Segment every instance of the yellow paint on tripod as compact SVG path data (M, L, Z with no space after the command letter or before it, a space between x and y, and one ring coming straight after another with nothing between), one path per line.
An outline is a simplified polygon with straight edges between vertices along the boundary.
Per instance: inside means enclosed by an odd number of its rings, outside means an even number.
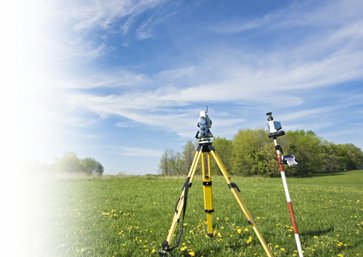
M273 256L271 252L257 227L257 226L253 218L243 200L237 188L235 187L231 187L231 190L240 206L247 219L251 222L251 225L253 229L261 243L266 253L269 257ZM233 183L230 177L221 160L218 155L215 151L211 151L211 153L226 180L229 185Z
M200 150L196 152L192 165L189 172L188 177L190 177L190 183L192 183L200 158L202 158L202 162L203 182L211 182L211 176L210 153L212 155L226 180L229 185L233 183L228 173L223 164L216 151L212 150L211 152L208 152L208 173L206 178L204 155L201 148ZM266 253L269 257L273 256L256 225L256 224L242 199L241 195L236 187L232 187L231 190L240 206L247 219L251 222L251 226L259 239ZM166 240L170 246L171 241L175 231L175 229L180 218L184 205L184 190L181 195L180 199L176 207L177 212L174 215L173 221L167 238ZM205 209L208 210L213 210L212 199L212 189L211 185L203 185ZM212 235L212 217L211 213L207 213L207 219L208 233Z
M170 244L172 239L178 222L180 218L184 205L184 189L176 208L177 212L175 212L173 219L173 221L166 240L170 246ZM190 179L189 183L192 183L196 170L201 154L201 151L197 151L194 157L192 165L189 172L188 177L190 177ZM188 189L189 191L189 186Z
M203 185L204 201L204 209L207 210L213 210L212 197L212 186L211 184L209 185ZM207 159L208 173L206 173L205 160L204 153L202 153L202 164L203 182L206 183L212 183L211 174L211 173L210 152L207 153L208 158ZM207 212L207 220L208 234L212 234L213 233L212 224L212 214Z

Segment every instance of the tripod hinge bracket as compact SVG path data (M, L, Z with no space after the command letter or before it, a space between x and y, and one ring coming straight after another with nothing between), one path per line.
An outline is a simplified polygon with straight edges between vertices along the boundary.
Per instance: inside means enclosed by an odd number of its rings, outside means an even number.
M209 142L207 143L200 143L197 149L197 151L207 152L214 151L215 151L215 149L213 145L211 145L213 144Z
M208 182L203 182L203 186L211 186L212 185L212 181Z
M206 213L213 213L214 211L214 209L210 210L205 210Z
M251 220L247 220L248 224L252 225L252 224Z
M240 190L237 185L233 182L229 184L228 185L230 189L235 188L239 191L237 192L240 192Z

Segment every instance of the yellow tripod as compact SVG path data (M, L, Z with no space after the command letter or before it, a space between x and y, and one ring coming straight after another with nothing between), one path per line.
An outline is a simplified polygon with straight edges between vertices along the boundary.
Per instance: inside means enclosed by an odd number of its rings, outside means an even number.
M174 248L178 247L183 229L183 223L182 221L180 232L177 239L176 246L171 248L170 246L177 224L180 220L181 213L183 212L183 221L187 202L188 191L191 186L200 158L202 161L203 184L204 198L204 207L207 214L207 229L209 237L213 237L212 224L212 211L214 213L212 201L212 187L210 155L212 155L228 184L228 185L240 206L249 223L252 227L263 247L268 257L273 256L262 236L253 218L241 197L239 188L231 179L229 175L211 142L209 141L203 141L205 142L200 142L194 157L194 159L189 172L187 180L183 187L181 196L176 203L175 208L175 212L170 230L166 240L162 243L162 251L159 251L159 256L162 257L167 256L167 253L172 251ZM207 152L208 171L205 170L205 160L204 153Z

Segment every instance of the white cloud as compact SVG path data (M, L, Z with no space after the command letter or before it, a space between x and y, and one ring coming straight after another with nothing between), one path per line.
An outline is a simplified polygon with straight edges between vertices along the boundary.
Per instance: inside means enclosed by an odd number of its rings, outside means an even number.
M163 152L158 150L152 149L142 148L124 147L117 147L122 151L121 155L132 156L138 156L151 157L155 157L160 158Z
M0 129L0 132L9 133L24 134L28 135L39 134L47 134L52 131L55 131L55 129Z
M54 121L54 122L66 124L70 126L81 127L88 127L98 121L97 119L88 119L82 116L83 115L79 115L72 113L59 113L47 111L34 111L32 112L27 114L26 117L27 119L44 122L45 121Z
M267 53L259 51L251 52L230 48L226 49L222 48L207 54L201 48L198 54L204 61L172 70L162 70L148 75L130 71L127 67L88 74L81 78L47 81L40 84L69 89L64 94L52 95L55 102L61 103L54 107L54 112L49 111L49 117L57 121L74 126L90 126L98 119L83 119L81 113L85 111L97 114L103 119L111 115L121 116L130 120L177 133L182 136L188 136L194 132L196 116L200 109L189 107L199 105L203 106L220 103L238 104L242 102L245 106L267 104L276 108L284 108L304 104L304 98L299 93L319 87L325 87L362 78L363 63L362 38L362 18L356 15L361 7L358 3L354 12L345 6L339 13L340 17L349 17L349 23L344 20L337 20L326 17L327 10L336 10L340 6L330 4L313 12L303 12L294 6L267 16L260 20L250 21L243 26L253 28L278 24L291 27L296 26L296 17L316 26L317 30L327 24L338 24L334 29L328 30L323 36L314 32L295 46L287 46L283 49ZM124 34L128 32L135 16L164 2L162 1L148 1L92 1L87 4L83 2L72 3L70 15L75 28L79 31L88 30L106 29L120 19L126 19L120 26ZM93 59L106 51L104 43L96 44L80 36L76 41L69 42L70 48L61 45L70 56L87 56ZM138 27L139 39L151 37L151 26L166 20L155 16L148 19ZM342 108L329 106L300 112L285 118L286 120L325 113L331 108ZM92 89L104 87L123 89L104 96L96 93L83 93L72 89ZM232 125L242 124L246 118L215 117L226 129ZM117 123L117 127L127 127L128 123ZM325 17L323 23L316 23L320 16ZM86 42L85 47L78 47ZM175 111L176 106L181 109ZM349 6L354 5L349 1ZM170 128L170 123L175 125Z
M7 79L3 79L2 84L8 87L20 90L39 92L48 89L87 89L103 87L116 88L140 86L147 84L151 82L144 74L137 74L124 70L113 70L113 71L101 73L97 73L78 79L53 79L28 73L23 73L19 76L20 72L16 72L16 75L7 74Z
M313 30L334 26L347 25L351 24L352 20L361 19L361 14L363 9L363 5L361 1L351 0L332 0L334 1L319 2L303 1L299 3L295 2L284 8L267 14L260 18L252 20L253 21L228 22L212 27L210 30L221 33L233 33L242 32L247 30L263 28L264 30L275 29L283 29L304 26L309 26Z
M156 157L160 158L163 152L159 150L155 149L146 148L130 147L119 146L111 145L99 145L97 146L89 146L73 147L73 149L78 149L76 150L83 149L109 149L111 153L128 156L137 156L152 157Z
M126 0L122 1L104 0L94 0L92 1L72 1L71 6L71 10L69 14L63 13L64 16L69 16L75 20L75 24L74 27L76 30L80 30L92 28L98 28L107 29L115 20L132 15L137 15L143 13L146 9L151 9L165 1L163 0L140 0L136 1ZM126 27L131 23L131 19L126 22ZM128 30L124 28L124 32Z
M104 136L96 135L83 135L83 137L88 138L101 138Z
M151 18L150 18L146 21L140 26L136 29L137 36L139 40L147 39L152 37L149 25L150 21L151 23Z

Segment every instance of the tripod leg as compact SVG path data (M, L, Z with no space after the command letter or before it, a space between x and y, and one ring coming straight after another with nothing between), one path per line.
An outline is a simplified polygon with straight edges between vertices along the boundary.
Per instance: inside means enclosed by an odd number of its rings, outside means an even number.
M209 237L213 237L212 218L212 212L214 212L212 202L212 186L211 173L210 152L207 152L208 169L208 173L206 173L205 166L205 162L204 153L202 153L202 162L203 182L204 202L204 207L205 211L207 214L207 219L208 235Z
M177 224L178 222L179 224L180 217L184 207L184 203L186 192L191 186L200 158L201 154L202 156L202 151L197 151L194 157L192 165L189 172L187 182L189 182L188 185L184 185L181 196L178 200L175 206L175 212L171 226L167 238L163 243L162 248L163 248L161 253L159 250L159 255L162 256L166 256L167 252L171 251L170 250L170 244L172 240ZM176 246L180 245L177 241Z
M215 150L211 150L210 152L215 160L228 184L231 190L240 206L244 214L248 220L248 222L252 227L254 231L261 243L266 253L269 257L273 256L271 252L263 238L262 235L258 229L256 224L246 205L242 199L239 188L238 187L231 179L220 158Z

